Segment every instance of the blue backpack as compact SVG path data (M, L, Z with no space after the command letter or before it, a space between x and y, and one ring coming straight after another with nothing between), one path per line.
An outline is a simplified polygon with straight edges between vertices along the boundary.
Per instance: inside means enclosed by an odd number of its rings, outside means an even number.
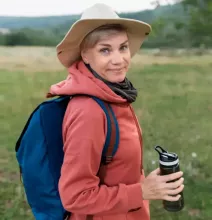
M60 177L60 173L64 155L63 149L62 132L62 127L63 119L68 103L74 97L66 96L62 96L57 98L42 102L32 113L29 118L16 144L15 150L26 195L27 200L34 216L36 220L62 220L68 218L71 214L64 209L61 201L58 189L58 182ZM104 147L103 148L101 164L105 165L112 161L112 159L117 150L119 143L119 127L114 113L110 105L95 97L90 97L95 100L104 111L107 119L107 133Z

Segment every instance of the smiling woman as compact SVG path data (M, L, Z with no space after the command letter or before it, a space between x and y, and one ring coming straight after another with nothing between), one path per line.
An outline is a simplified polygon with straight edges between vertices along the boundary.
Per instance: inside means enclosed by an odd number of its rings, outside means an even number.
M58 205L56 209L56 203L51 203L52 188L42 193L49 199L36 201L32 202L34 212L37 217L42 216L52 216L56 219L62 219L61 214L65 210L65 214L70 213L70 220L84 220L88 219L101 220L150 220L148 200L164 199L170 201L175 201L179 199L179 193L183 190L181 172L161 177L159 175L159 169L154 170L145 178L143 166L143 146L141 129L131 103L135 102L137 97L137 91L126 76L131 59L139 50L146 37L151 32L151 27L142 21L120 18L109 6L102 4L96 4L84 11L81 18L70 29L57 48L57 54L59 61L68 69L68 75L66 79L51 86L48 96L72 96L71 101L69 97L62 124L62 134L64 158L57 156L62 160L62 167L57 167L60 172L58 189L58 193L53 193L60 196L63 207ZM59 218L52 212L46 213L51 210L61 210ZM102 102L103 109L95 102L96 98ZM46 174L44 180L39 176L38 182L45 183L46 179ZM42 191L43 187L39 186L35 189ZM114 120L108 121L108 115ZM51 207L48 209L42 208L46 206ZM180 179L174 183L170 181ZM58 117L54 117L56 121Z
M124 81L130 63L131 55L130 53L127 32L126 28L118 24L113 24L109 25L104 25L96 29L92 32L87 35L81 44L81 56L83 61L87 64L94 70L102 77L107 80L114 83Z
M81 95L73 98L68 105L63 123L64 158L59 185L59 190L62 203L66 210L72 213L71 220L84 220L88 219L101 220L146 220L150 220L148 200L163 199L170 201L175 201L179 199L178 193L182 191L183 185L182 173L178 172L174 175L168 175L164 178L160 178L158 168L145 178L143 167L143 150L141 129L131 103L135 102L137 97L137 91L126 76L131 59L139 50L146 37L152 29L149 25L141 21L121 18L109 7L103 4L97 4L85 10L81 18L72 26L57 48L58 58L63 65L68 68L69 75L66 80L50 87L50 95ZM102 165L102 154L108 128L106 116L92 98L81 96L84 94L101 99L113 109L119 129L118 137L120 137L117 151L115 155L111 154L112 150L108 151L107 163ZM111 150L118 134L111 133ZM166 182L179 178L178 182L170 183ZM170 195L178 195L174 197Z

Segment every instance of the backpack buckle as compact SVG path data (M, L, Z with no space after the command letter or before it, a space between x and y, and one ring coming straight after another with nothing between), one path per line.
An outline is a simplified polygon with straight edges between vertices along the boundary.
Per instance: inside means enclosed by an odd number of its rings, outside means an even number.
M112 162L113 158L113 156L110 155L106 156L106 158L105 163L108 164L111 162Z

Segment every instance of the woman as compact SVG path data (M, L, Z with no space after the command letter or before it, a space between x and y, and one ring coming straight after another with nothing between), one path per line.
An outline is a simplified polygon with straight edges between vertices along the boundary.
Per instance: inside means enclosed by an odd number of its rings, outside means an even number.
M142 136L140 128L131 104L136 101L137 91L126 77L132 56L138 51L145 38L149 33L151 29L149 25L143 22L120 18L108 6L101 4L96 4L84 12L81 19L75 23L57 48L59 61L68 69L69 75L66 80L52 86L49 92L53 95L64 95L85 94L95 96L110 103L114 111L119 124L120 134L119 148L112 161L106 168L106 173L102 181L97 175L100 164L102 149L105 141L106 125L106 118L103 111L94 100L86 96L75 96L68 105L64 119L63 128L64 152L64 158L59 185L60 196L65 209L72 213L70 220L83 220L87 219L102 220L150 220L148 200L163 199L174 201L179 199L179 194L183 189L183 184L182 172L164 176L159 176L159 169L153 170L145 179L142 161ZM175 182L167 183L178 178Z

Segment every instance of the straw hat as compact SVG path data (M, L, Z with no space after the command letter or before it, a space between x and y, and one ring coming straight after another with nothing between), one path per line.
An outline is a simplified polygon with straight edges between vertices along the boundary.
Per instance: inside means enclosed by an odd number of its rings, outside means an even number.
M103 25L110 24L118 24L122 25L127 28L127 32L129 40L129 47L132 57L136 54L140 48L147 35L151 32L151 26L144 22L138 20L121 18L108 6L104 4L97 3L91 7L86 9L82 14L81 18L73 24L67 33L62 41L58 44L56 48L59 61L67 68L71 66L73 62L80 58L80 45L84 38L91 32L95 29Z

